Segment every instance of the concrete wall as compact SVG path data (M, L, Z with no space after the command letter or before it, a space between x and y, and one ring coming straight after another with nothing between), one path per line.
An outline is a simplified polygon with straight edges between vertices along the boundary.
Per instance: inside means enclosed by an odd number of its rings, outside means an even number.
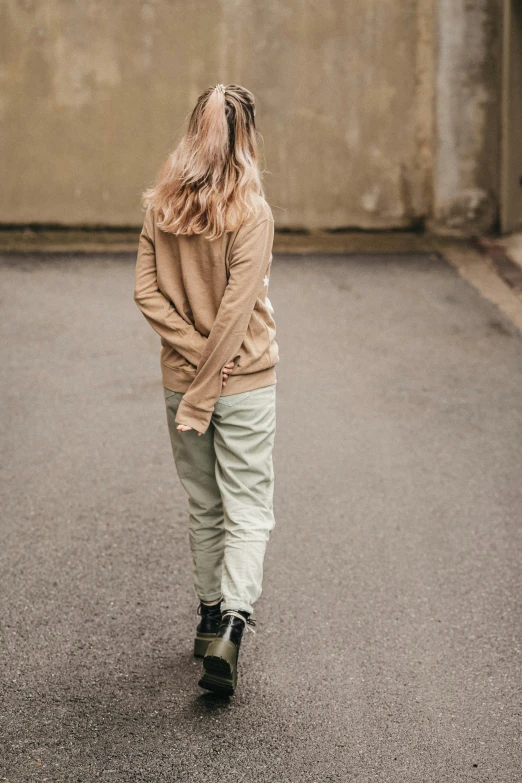
M127 0L4 0L0 13L0 78L3 170L0 182L1 223L140 225L139 193L153 181L159 164L176 143L199 93L210 84L238 82L252 90L258 99L259 128L264 138L267 194L279 228L408 227L433 216L437 231L445 228L445 213L462 190L483 189L491 200L490 221L494 220L497 188L494 160L497 141L496 119L487 114L496 99L496 75L476 74L475 110L462 119L454 70L477 67L468 60L444 53L444 35L452 36L453 3L465 13L463 0L360 0L263 0ZM473 21L484 31L472 55L484 60L497 33L490 23L490 0L466 1L465 6L481 6ZM463 123L474 122L481 121L467 132L473 141L463 146L446 138L458 136ZM450 101L436 103L435 88L444 93L446 79L455 86ZM461 173L445 179L445 158ZM444 56L444 65L438 65L439 50ZM466 220L458 228L466 232Z
M490 227L498 219L501 163L500 151L501 83L501 3L497 0L436 0L436 38L437 53L436 66L435 112L434 201L431 228L444 234L480 233Z

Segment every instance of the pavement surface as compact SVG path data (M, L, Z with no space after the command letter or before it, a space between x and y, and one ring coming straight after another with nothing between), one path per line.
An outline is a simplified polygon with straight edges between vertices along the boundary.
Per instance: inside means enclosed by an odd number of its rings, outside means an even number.
M1 630L0 781L193 783L460 782L520 783L522 777L521 537L522 338L512 323L438 255L276 255L269 284L280 346L276 448L276 526L268 547L263 595L256 606L258 633L246 636L241 653L239 690L229 701L206 695L196 686L201 664L191 654L197 606L191 580L184 493L175 472L168 436L159 369L159 339L133 302L134 256L2 256L1 360L3 373L0 558Z
M522 232L516 232L511 234L500 237L497 241L499 245L503 248L510 259L522 269Z

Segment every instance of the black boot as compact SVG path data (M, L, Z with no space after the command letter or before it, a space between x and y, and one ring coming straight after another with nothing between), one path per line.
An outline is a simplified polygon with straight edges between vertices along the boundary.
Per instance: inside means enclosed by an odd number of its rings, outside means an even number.
M220 694L229 696L233 694L237 684L237 664L240 645L245 627L252 627L255 623L247 612L227 610L223 614L217 633L214 639L209 645L203 661L204 673L199 682L200 687Z
M210 643L216 636L221 621L222 615L220 607L220 602L210 606L200 602L198 609L198 614L202 617L197 627L194 648L194 655L199 658L204 656Z

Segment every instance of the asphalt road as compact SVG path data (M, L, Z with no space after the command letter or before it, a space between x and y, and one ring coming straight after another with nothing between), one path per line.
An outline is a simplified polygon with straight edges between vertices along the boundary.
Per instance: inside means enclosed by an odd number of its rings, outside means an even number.
M280 349L276 446L276 526L268 548L263 596L255 607L259 631L244 638L239 689L230 701L203 694L197 686L200 665L191 655L197 605L192 587L183 491L176 475L170 450L159 370L159 339L133 302L134 257L4 257L0 265L2 284L2 483L0 545L1 644L0 781L196 783L459 782L519 783L522 779L521 532L522 339L513 326L439 258L418 255L274 257L269 294L275 309Z

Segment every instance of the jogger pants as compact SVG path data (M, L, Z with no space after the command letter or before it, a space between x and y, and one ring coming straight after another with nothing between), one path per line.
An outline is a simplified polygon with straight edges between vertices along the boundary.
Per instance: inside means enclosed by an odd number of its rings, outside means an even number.
M221 396L216 403L211 423L204 435L199 436L195 430L179 432L175 420L177 409L184 394L164 388L168 427L176 469L181 482L188 495L189 538L192 557L194 584L197 596L204 602L213 602L222 597L221 610L232 609L252 613L254 604L261 594L264 556L270 532L275 524L273 509L274 475L272 456L276 425L276 383L253 390Z

